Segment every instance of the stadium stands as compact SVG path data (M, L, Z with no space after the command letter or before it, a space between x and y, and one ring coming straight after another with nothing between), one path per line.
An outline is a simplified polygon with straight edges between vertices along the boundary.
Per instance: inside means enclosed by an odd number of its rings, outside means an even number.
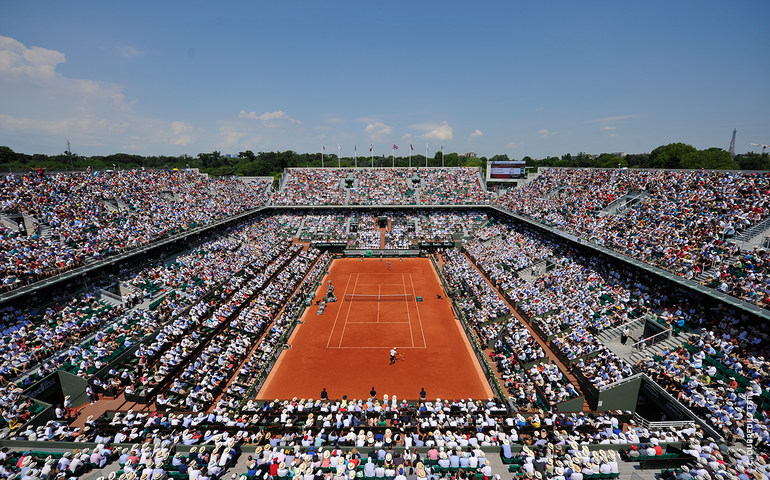
M283 186L274 196L274 205L312 206L323 205L442 205L490 204L491 196L485 189L478 168L455 167L453 168L384 168L330 169L296 168L288 169Z
M33 451L0 451L0 477L21 479L75 477L114 466L114 480L217 479L226 474L248 480L303 478L465 478L488 480L497 472L519 478L566 478L578 470L583 478L617 478L626 461L683 478L706 474L728 478L765 472L765 456L748 456L746 446L766 454L770 421L770 341L765 326L733 308L657 282L653 277L490 210L432 210L428 205L483 205L492 202L476 169L290 169L274 196L267 180L248 185L235 179L210 179L191 172L134 171L65 175L10 175L0 179L2 289L8 291L198 226L270 204L287 207L364 206L367 210L265 210L187 246L186 251L112 272L113 280L131 292L115 305L93 290L55 295L48 304L2 305L2 340L0 344L0 441L39 442ZM362 398L257 400L258 391L333 256L307 244L337 243L357 249L415 249L430 241L461 243L462 248L444 248L435 258L450 291L453 304L495 370L505 395L489 399L428 399ZM547 170L527 185L501 197L501 207L763 307L770 297L769 254L760 247L741 250L735 236L768 218L770 176L765 174L699 171ZM713 438L694 421L651 423L627 411L559 412L559 406L643 373L723 437ZM116 406L75 428L61 406L49 409L23 392L57 370L71 374L103 397L116 397ZM644 318L688 334L663 347L639 351L633 362L604 343L602 334ZM89 442L88 450L72 450L72 442ZM380 214L388 218L387 229L377 225ZM374 205L389 205L388 211L369 210ZM493 470L490 457L508 472Z
M42 174L10 175L0 178L0 215L21 214L31 219L35 230L18 229L14 232L5 226L3 230L4 239L0 249L2 288L6 290L34 282L79 266L90 260L96 260L143 245L176 233L265 204L268 193L263 183L247 184L236 179L208 179L193 172L126 170L125 171L46 175Z
M514 189L500 199L500 204L512 211L556 227L689 279L696 279L702 274L707 274L704 282L724 292L764 307L769 306L768 277L768 253L758 248L745 253L733 242L738 234L768 218L770 211L770 174L747 172L695 171L564 169L546 169L536 179L520 189ZM617 204L613 215L602 211L613 203Z

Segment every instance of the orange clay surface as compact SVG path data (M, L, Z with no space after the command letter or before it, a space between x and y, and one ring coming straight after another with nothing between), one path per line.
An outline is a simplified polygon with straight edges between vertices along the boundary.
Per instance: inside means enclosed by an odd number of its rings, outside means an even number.
M258 395L259 399L319 398L321 390L325 387L330 398L367 398L373 386L380 398L385 394L408 400L418 399L421 387L425 387L429 399L488 398L493 395L459 321L455 319L451 305L428 258L390 259L390 270L387 266L388 259L370 258L347 258L334 261L320 288L316 291L313 306L307 309L303 317L304 324L298 325L288 341L293 348L283 351ZM320 317L315 302L326 293L329 281L334 285L337 302L328 303L324 312ZM411 299L371 299L349 300L344 297L352 293L370 295L412 295ZM403 357L394 364L389 364L389 350L394 346ZM423 297L423 302L416 302L417 295Z

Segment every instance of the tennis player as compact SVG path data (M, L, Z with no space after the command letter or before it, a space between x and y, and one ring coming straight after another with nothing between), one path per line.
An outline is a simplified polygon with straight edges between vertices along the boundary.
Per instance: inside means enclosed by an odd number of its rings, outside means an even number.
M392 364L396 363L396 359L397 353L396 347L393 347L390 351L390 363L388 364Z

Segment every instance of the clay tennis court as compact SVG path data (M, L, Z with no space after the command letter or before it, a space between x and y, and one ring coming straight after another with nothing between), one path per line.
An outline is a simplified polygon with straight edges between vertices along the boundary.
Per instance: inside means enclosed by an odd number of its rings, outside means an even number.
M400 399L417 399L422 386L430 398L490 398L492 391L484 376L460 323L454 317L451 305L428 258L390 259L390 270L386 267L388 259L336 259L314 298L319 299L326 293L329 280L334 285L337 302L329 303L321 316L317 315L318 307L314 305L306 310L303 319L305 323L298 326L289 340L292 348L283 352L258 395L260 399L317 398L325 386L330 398L367 398L373 386L381 398L383 394L396 395ZM404 356L393 365L389 365L389 351L394 346Z

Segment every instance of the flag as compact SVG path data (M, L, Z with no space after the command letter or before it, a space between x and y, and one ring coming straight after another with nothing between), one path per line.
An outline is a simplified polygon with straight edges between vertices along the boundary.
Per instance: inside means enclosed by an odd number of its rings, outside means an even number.
M338 149L341 150L341 144L338 144Z
M411 143L410 145L410 150L413 151L414 149Z
M322 150L325 151L325 147L326 146L322 145Z
M395 144L393 144L393 148L394 150L398 150L398 146Z
M354 145L354 152L357 152L357 145Z
M370 145L370 149L369 149L371 153L373 151L373 147L371 143Z
M441 148L442 153L444 149L444 145L442 143Z

